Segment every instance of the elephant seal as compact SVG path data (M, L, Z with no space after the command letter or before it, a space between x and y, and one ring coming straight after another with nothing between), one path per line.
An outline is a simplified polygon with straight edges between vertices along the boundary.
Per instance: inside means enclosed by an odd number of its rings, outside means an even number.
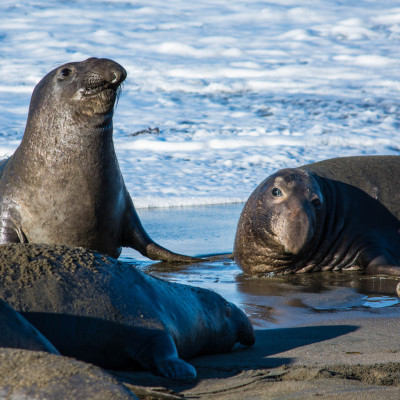
M47 400L72 399L89 400L127 400L138 399L135 395L109 374L95 366L62 356L57 356L36 351L9 349L0 349L0 399Z
M254 343L254 333L251 323L241 310L212 291L162 280L144 273L130 265L96 252L90 252L80 248L69 248L65 246L49 246L34 244L7 244L0 246L0 297L7 301L50 340L62 354L95 364L108 369L117 369L139 365L159 375L173 379L190 381L196 378L196 370L183 360L201 354L229 351L237 341L247 346Z
M69 63L53 70L38 83L32 95L26 127L22 141L14 154L0 165L0 243L27 243L64 244L99 251L118 258L122 247L132 247L148 258L166 261L186 262L197 261L193 258L173 253L154 242L144 230L123 180L114 148L112 122L114 106L120 86L127 76L124 68L115 62L107 59L90 58L84 61Z
M34 327L16 311L0 298L0 348L16 348L21 349L42 351L54 354L59 354L56 348Z
M361 269L370 274L381 274L400 275L400 156L360 156L331 159L299 167L280 170L266 179L254 190L244 207L238 223L234 247L234 257L238 265L248 274L269 273L299 273L303 272L348 269Z

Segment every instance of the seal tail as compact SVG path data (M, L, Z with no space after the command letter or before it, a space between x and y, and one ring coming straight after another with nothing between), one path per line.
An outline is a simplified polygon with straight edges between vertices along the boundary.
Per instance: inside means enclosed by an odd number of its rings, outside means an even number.
M132 202L131 203L131 208L124 228L124 235L123 246L131 247L138 251L143 255L153 260L158 260L167 262L186 263L192 263L204 261L204 259L178 254L167 249L154 242L147 233L142 225Z

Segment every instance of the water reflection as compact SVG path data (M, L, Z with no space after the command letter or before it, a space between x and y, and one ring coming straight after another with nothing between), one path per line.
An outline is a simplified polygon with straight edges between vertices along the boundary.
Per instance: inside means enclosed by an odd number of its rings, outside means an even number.
M232 259L221 257L216 257L211 261L194 265L176 266L161 263L141 262L139 268L151 274L168 280L202 287L214 290L229 300L240 306L258 327L278 327L305 324L317 318L332 318L332 314L339 315L345 313L350 310L365 313L374 313L379 309L398 307L400 312L400 303L396 293L396 287L400 280L394 277L374 276L368 276L358 272L324 272L305 274L268 277L250 277L243 274Z

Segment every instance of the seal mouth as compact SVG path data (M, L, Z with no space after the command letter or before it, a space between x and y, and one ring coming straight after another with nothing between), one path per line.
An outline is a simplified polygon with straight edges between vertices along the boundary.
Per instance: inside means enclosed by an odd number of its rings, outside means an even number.
M83 96L88 97L94 97L101 93L106 91L110 93L114 93L116 94L119 89L119 84L117 85L104 81L99 84L91 85L86 86L83 92Z
M106 81L102 81L95 84L86 85L81 92L82 98L91 105L90 112L96 114L100 114L109 113L118 103L119 98L122 91L121 87L120 82L116 83L111 83Z
M240 308L236 308L235 320L238 321L237 330L237 342L241 343L242 345L251 346L255 343L255 336L254 329L249 319L244 312Z
M242 344L243 345L250 346L254 345L255 341L255 336L254 329L250 323L251 322L243 323L241 330L239 330L238 338L238 342Z

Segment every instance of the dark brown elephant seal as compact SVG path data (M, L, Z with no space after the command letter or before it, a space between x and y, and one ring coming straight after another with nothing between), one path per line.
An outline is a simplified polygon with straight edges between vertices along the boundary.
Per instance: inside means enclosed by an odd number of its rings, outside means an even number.
M63 244L82 247L103 252L113 257L118 257L122 247L132 247L151 259L182 262L191 262L193 258L173 253L155 243L147 234L141 224L123 180L113 145L113 111L119 87L127 76L123 67L111 60L91 58L85 61L66 64L53 70L40 81L33 91L25 132L21 143L13 155L0 165L0 243L24 243Z
M364 269L366 273L400 275L400 156L363 156L357 157L336 158L292 169L283 169L270 176L257 187L246 203L239 220L234 247L234 258L243 271L250 274L265 273L284 273L348 269Z
M56 348L33 326L21 315L0 298L0 348L11 348L42 351L54 354L59 354Z
M131 266L96 252L85 251L81 248L69 248L65 246L48 246L33 244L10 244L0 246L0 296L18 311L53 343L61 353L109 369L117 369L139 365L159 375L173 379L190 381L196 378L196 370L184 360L200 354L228 351L238 342L248 346L254 343L254 333L251 323L241 310L212 291L166 281L150 276Z
M85 400L127 400L138 399L135 395L108 373L95 366L78 361L70 358L48 354L36 351L8 349L0 349L0 399L27 400L70 400L74 399Z

